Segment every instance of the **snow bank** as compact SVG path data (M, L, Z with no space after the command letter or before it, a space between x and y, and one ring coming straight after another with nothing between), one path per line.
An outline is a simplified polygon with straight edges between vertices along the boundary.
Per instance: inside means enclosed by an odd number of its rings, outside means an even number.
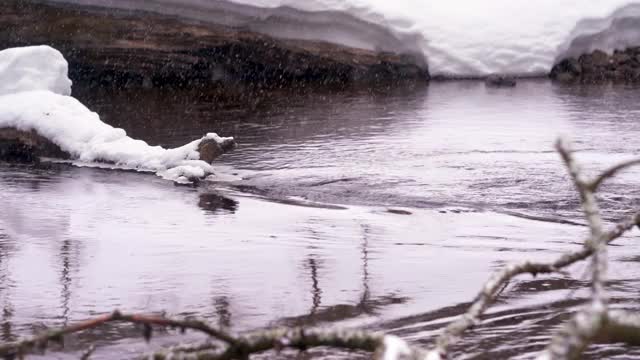
M98 115L88 109L76 99L69 96L60 95L49 91L29 91L0 96L0 127L10 127L25 131L34 130L57 145L80 163L107 162L122 168L153 171L165 178L179 181L194 177L201 178L214 171L211 165L199 159L198 146L203 139L211 139L221 144L226 139L212 133L178 148L168 149L158 146L150 146L146 142L128 137L123 129L113 127L101 121Z
M556 58L556 62L569 57L578 57L583 54L591 53L595 50L600 50L611 53L615 50L623 50L629 47L640 46L640 3L635 3L621 7L606 17L585 19L577 23L576 27L572 30L566 41L559 47L559 51Z
M31 47L13 48L0 51L0 95L9 94L23 91L42 90L46 90L63 95L70 95L72 81L67 77L68 71L68 65L62 54L58 51L48 46L33 46Z
M109 163L121 168L155 172L164 178L184 183L194 178L202 178L214 172L210 163L200 160L198 147L203 140L212 140L219 144L234 140L230 138L223 138L214 133L210 133L203 137L178 148L168 149L158 146L150 146L146 142L128 137L123 129L113 127L101 121L99 116L70 95L71 83L67 76L67 62L58 51L46 46L37 47L17 48L0 51L0 128L14 128L24 131L33 130L58 146L72 157L76 164Z
M566 52L573 54L599 48L606 50L628 46L640 46L640 22L636 18L633 0L493 0L483 1L461 0L239 0L159 0L149 1L127 0L47 0L51 1L151 11L203 21L218 21L228 25L238 26L280 37L322 40L350 46L391 51L413 51L422 53L427 58L431 75L476 76L494 73L525 75L547 75L558 57ZM591 34L595 36L572 43L574 39ZM593 22L586 20L593 18L605 20Z

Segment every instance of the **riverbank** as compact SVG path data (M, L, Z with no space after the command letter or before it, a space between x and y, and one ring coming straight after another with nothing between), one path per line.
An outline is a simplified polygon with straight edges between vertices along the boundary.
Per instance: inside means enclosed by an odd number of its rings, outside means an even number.
M303 88L317 86L341 88L361 84L372 85L391 84L402 81L427 82L430 75L424 61L411 55L363 50L316 41L284 40L233 27L185 21L175 17L165 16L150 12L111 10L94 7L9 0L0 4L0 27L8 29L0 40L0 48L46 44L57 48L69 62L69 77L77 84L85 87L140 88L183 88L206 87L209 93L218 93L219 100L238 101L238 97L252 96L265 90L285 88Z
M633 47L622 50L616 50L611 54L598 50L575 57L568 58L561 61L554 66L550 73L550 78L567 83L601 83L605 82L628 83L640 84L640 47Z

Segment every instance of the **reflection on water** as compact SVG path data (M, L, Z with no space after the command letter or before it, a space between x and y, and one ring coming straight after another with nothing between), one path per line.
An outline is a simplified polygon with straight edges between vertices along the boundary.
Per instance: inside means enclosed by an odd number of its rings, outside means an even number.
M239 331L280 324L295 325L334 323L389 331L425 345L446 322L463 311L491 270L520 259L547 260L579 245L584 231L574 191L551 146L558 133L570 133L591 171L639 152L636 89L620 87L557 87L545 82L521 82L515 89L486 89L482 83L460 82L386 92L315 93L274 97L255 109L217 109L198 93L78 94L110 122L154 144L176 145L213 130L237 137L241 146L218 165L218 181L195 188L177 187L152 175L63 166L35 167L0 164L0 275L1 339L10 340L48 326L60 326L117 308L121 310L202 316L213 323ZM514 280L498 305L459 347L480 357L491 347L502 356L535 352L548 340L549 331L581 303L587 294L584 280L585 264L570 269L577 281L564 276ZM97 358L124 357L177 341L179 334L162 333L148 345L139 342L140 329L126 325L112 325L68 340L67 349L71 357L99 338ZM633 233L611 249L611 292L615 306L636 308L638 242ZM630 170L605 187L602 200L608 219L618 218L637 204L638 170ZM622 352L613 345L593 348L592 357Z
M216 193L203 193L199 195L198 206L202 209L213 215L217 213L224 212L234 213L237 209L238 205L238 201L235 200Z

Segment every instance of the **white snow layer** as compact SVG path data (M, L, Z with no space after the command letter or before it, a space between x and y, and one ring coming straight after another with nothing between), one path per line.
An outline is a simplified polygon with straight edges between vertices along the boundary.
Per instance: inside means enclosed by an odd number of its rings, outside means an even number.
M23 91L40 90L46 90L63 95L71 95L71 80L67 77L68 71L68 65L62 54L58 51L48 46L33 46L31 47L13 48L0 51L0 95L9 94Z
M435 75L474 76L495 73L507 73L525 75L542 75L548 73L557 58L565 54L571 55L597 48L608 52L630 46L640 46L640 19L637 1L627 0L413 0L163 0L148 1L128 0L48 0L50 1L152 11L204 21L209 21L244 27L278 37L321 40L368 49L411 51L424 54L428 62L430 73Z
M219 143L227 140L214 133L210 133L181 147L168 149L158 146L150 146L146 142L128 137L123 129L113 127L101 121L97 114L69 95L71 91L71 82L67 76L67 63L58 51L46 46L2 50L0 54L0 128L10 127L25 131L35 130L38 134L48 139L70 154L79 164L88 164L96 162L107 162L122 168L156 172L161 177L175 181L184 182L192 178L202 178L214 172L212 166L199 158L197 147L203 139L212 139Z

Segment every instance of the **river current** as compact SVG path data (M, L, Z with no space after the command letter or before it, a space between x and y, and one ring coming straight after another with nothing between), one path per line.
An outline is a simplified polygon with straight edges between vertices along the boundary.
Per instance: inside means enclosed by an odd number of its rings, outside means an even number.
M130 312L164 312L173 316L195 315L239 332L273 325L321 325L360 326L393 333L427 347L441 327L465 309L492 271L511 261L549 259L579 247L586 233L576 194L552 145L562 133L572 140L580 161L592 172L640 153L640 108L636 88L621 86L562 86L542 81L524 81L509 89L486 88L482 82L465 81L434 83L427 87L372 91L313 92L275 96L249 107L221 109L198 92L73 92L107 122L151 143L174 147L209 131L236 137L240 147L220 160L216 180L193 187L176 186L152 174L76 167L61 164L34 166L0 164L0 338L5 342L47 327L61 326L118 308ZM471 331L457 349L472 357L525 357L542 349L554 328L589 296L585 262L571 268L571 276L521 277L511 283L481 326ZM75 357L92 342L98 341L97 358L127 357L184 339L179 333L161 333L146 345L136 329L120 324L68 340L67 352L48 354L62 358ZM637 308L640 248L635 230L611 247L610 290L615 307ZM606 220L618 220L638 206L639 169L631 169L602 188L601 201ZM636 357L640 354L615 345L599 345L590 349L590 357Z

